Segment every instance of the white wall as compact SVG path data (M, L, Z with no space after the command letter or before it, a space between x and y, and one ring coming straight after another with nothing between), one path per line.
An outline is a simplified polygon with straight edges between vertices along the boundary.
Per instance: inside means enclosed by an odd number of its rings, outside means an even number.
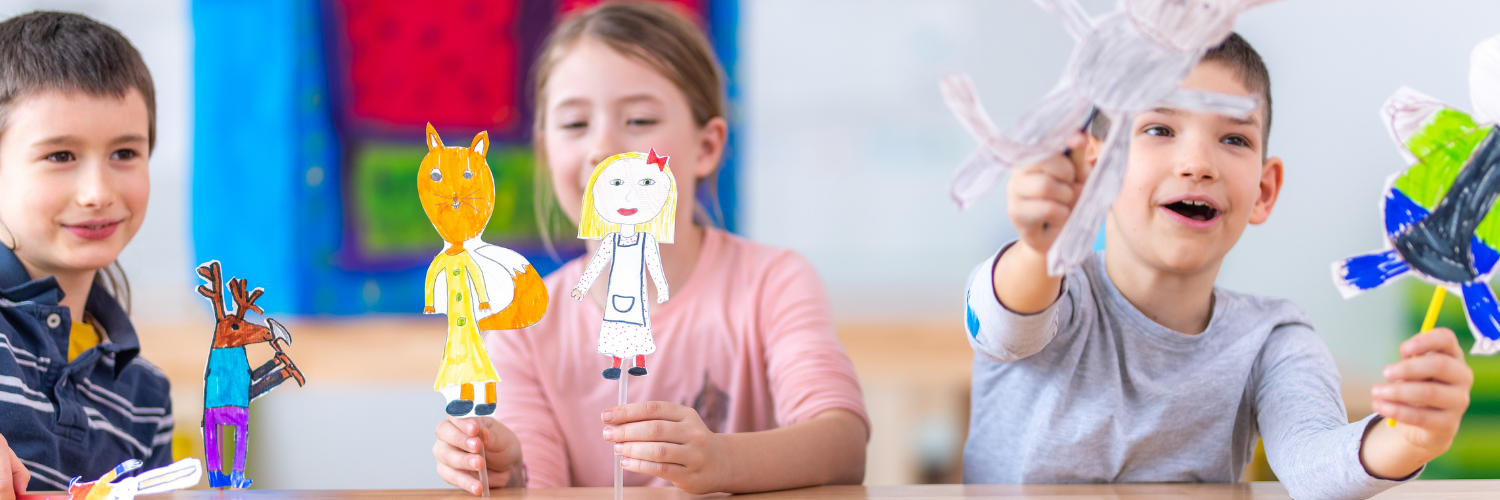
M744 219L751 238L803 252L823 274L841 319L949 318L958 325L963 284L970 269L1014 234L1005 215L1003 188L963 213L947 199L945 187L956 165L976 146L941 103L936 84L944 73L970 72L996 122L1006 127L1055 84L1074 42L1031 1L821 1L757 0L742 4L745 117ZM1500 3L1482 0L1433 2L1349 0L1295 0L1272 4L1243 15L1238 29L1268 61L1276 110L1269 151L1287 160L1285 190L1270 222L1247 231L1221 273L1220 284L1236 290L1291 298L1307 310L1350 378L1375 379L1405 333L1397 330L1399 290L1382 290L1346 302L1331 284L1330 262L1382 246L1377 202L1385 177L1404 166L1376 116L1380 105L1399 85L1408 85L1467 109L1467 58L1474 43L1500 31ZM1095 13L1112 8L1113 2L1083 2Z

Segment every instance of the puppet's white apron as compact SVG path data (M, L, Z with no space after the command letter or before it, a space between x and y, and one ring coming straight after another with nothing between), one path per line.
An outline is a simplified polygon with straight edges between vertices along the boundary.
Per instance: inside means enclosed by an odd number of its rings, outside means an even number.
M622 357L653 353L655 349L649 325L644 282L644 243L647 233L637 232L633 243L623 243L624 239L618 234L608 243L615 246L609 275L608 294L606 301L598 348L599 353Z

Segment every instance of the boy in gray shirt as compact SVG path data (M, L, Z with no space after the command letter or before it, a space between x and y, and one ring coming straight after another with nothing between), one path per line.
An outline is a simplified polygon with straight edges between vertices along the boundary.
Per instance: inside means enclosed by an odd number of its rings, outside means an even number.
M1467 405L1472 376L1452 331L1437 328L1402 343L1401 361L1385 368L1386 383L1372 388L1376 414L1348 424L1334 360L1302 311L1289 301L1236 293L1213 286L1222 261L1247 226L1267 220L1281 188L1283 163L1263 150L1270 123L1269 76L1258 54L1237 33L1208 53L1182 84L1184 88L1260 97L1263 106L1248 120L1164 107L1140 115L1127 131L1133 134L1127 174L1106 222L1106 250L1094 260L1060 278L1046 275L1045 255L1067 217L1100 146L1080 133L1069 141L1079 157L1058 156L1015 172L1008 184L1009 215L1021 238L978 266L970 279L966 302L970 343L976 351L973 374L971 427L964 458L965 483L1178 482L1237 482L1262 435L1271 466L1295 499L1366 498L1418 475L1423 465L1449 448ZM1382 414L1401 423L1388 427Z

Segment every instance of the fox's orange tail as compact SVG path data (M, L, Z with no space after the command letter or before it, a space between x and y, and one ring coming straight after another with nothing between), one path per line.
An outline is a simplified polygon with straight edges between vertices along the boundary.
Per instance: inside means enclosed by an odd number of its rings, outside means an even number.
M547 309L549 298L544 282L532 266L528 265L514 279L514 297L512 303L504 310L480 320L478 324L480 330L500 330L526 328L539 321Z

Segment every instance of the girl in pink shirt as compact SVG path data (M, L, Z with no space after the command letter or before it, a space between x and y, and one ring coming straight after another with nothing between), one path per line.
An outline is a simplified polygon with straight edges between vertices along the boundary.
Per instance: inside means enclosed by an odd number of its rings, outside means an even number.
M563 300L582 276L586 258L574 259L546 279L552 307L538 324L520 331L489 332L485 341L502 379L496 418L450 419L439 424L434 449L438 471L449 483L478 495L482 467L492 486L607 486L612 484L613 454L622 454L627 486L676 486L689 493L765 491L824 484L862 483L869 426L856 376L834 330L829 301L815 270L797 253L759 245L694 220L695 197L679 196L674 243L660 246L660 260L673 299L649 310L656 349L650 375L636 378L629 387L629 404L615 407L617 384L600 378L598 344L607 287L593 286L581 301ZM537 67L535 143L550 188L539 188L537 196L553 195L570 220L577 223L585 184L599 162L619 152L651 150L670 155L679 193L689 193L717 172L729 128L724 118L722 71L698 27L657 4L607 3L566 21L551 36ZM588 240L590 256L600 243Z

